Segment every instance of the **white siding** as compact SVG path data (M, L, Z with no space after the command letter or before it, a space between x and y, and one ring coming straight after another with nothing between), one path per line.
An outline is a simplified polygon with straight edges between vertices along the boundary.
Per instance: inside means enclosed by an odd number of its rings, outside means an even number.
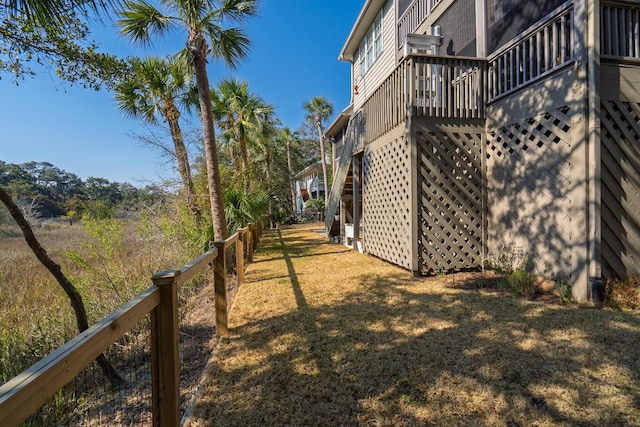
M395 12L393 6L393 1L389 0L385 5L382 19L383 35L383 52L370 69L368 69L364 77L360 76L359 64L352 64L353 81L359 88L359 95L353 94L354 111L357 111L364 103L367 97L371 95L391 72L395 69L396 65L395 34Z

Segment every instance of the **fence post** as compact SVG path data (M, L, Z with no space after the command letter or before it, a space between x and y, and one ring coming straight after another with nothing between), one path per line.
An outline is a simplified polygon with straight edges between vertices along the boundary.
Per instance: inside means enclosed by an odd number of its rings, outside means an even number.
M259 241L260 233L260 221L257 221L255 225L255 232L253 236L252 242L253 244L252 251L254 251L258 248L257 247Z
M228 336L227 300L226 277L226 250L225 252L226 241L215 241L214 244L219 251L214 264L214 284L215 296L216 324L217 332L220 337Z
M152 400L153 426L170 427L179 426L180 422L179 356L178 341L178 293L177 278L181 272L177 270L168 270L157 273L152 277L152 281L160 289L160 304L151 312L151 344Z
M254 233L254 229L255 225L253 223L249 223L247 227L247 244L246 242L247 258L248 262L252 262L253 260L253 248L252 237Z
M235 243L236 247L236 261L237 277L238 287L243 284L245 279L244 268L244 258L243 241L243 237L246 232L247 228L238 230L238 238Z

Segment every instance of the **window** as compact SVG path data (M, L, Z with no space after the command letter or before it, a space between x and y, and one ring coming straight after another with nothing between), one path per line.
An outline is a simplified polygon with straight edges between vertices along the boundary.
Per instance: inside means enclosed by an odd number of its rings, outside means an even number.
M381 55L383 50L382 19L383 12L382 9L377 16L360 44L357 55L356 62L359 68L360 75L364 76L366 72L375 62Z

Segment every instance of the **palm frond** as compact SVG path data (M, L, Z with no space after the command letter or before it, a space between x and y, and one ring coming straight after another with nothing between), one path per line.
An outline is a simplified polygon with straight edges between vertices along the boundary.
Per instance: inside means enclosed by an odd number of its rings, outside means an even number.
M124 11L118 12L121 17L117 22L121 29L121 34L133 42L149 45L153 37L165 34L165 33L175 26L172 18L163 14L150 3L145 0L127 1Z
M232 28L224 29L210 22L207 26L207 33L211 41L211 53L214 58L221 59L229 66L234 68L238 65L240 61L246 57L249 51L250 42L248 38L240 28Z
M239 23L243 22L248 18L257 14L258 8L258 4L256 0L223 0L218 10L221 20L227 20Z

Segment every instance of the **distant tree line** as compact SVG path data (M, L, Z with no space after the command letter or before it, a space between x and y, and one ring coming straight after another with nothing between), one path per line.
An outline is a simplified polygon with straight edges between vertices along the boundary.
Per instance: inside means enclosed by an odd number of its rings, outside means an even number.
M12 164L0 160L0 184L13 198L26 216L35 219L58 217L64 216L70 220L82 217L83 214L90 214L95 217L110 217L117 209L134 210L142 205L155 203L166 195L162 188L154 185L138 188L129 183L111 182L105 178L89 177L84 181L74 174L59 168L47 162L28 162L21 164Z

